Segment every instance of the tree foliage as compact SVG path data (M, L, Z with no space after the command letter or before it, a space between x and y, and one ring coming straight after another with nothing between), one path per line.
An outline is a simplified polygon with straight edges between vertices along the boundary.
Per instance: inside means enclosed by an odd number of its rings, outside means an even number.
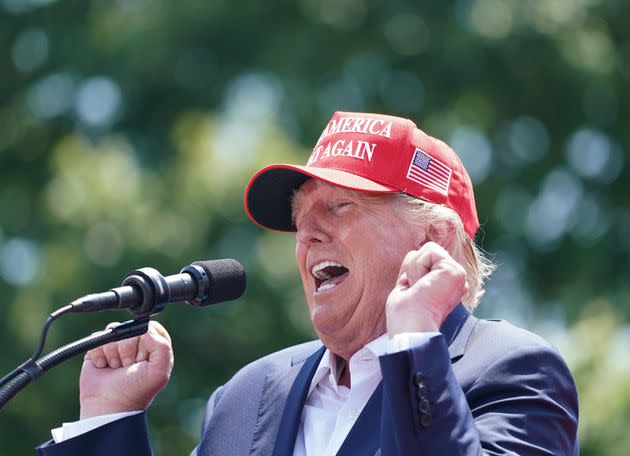
M628 173L630 56L627 2L620 0L459 0L455 2L390 0L205 1L201 0L0 0L0 334L2 375L31 354L46 315L79 296L119 285L126 273L148 264L168 275L196 259L234 257L246 266L249 290L243 299L202 310L173 306L158 317L172 331L177 363L172 382L152 407L150 419L157 454L186 454L196 443L205 397L246 362L283 346L313 337L293 259L293 236L262 231L246 220L241 199L248 178L260 167L271 162L304 162L322 127L335 109L383 112L413 118L421 128L449 142L462 157L474 180L482 230L478 239L500 264L478 313L508 319L542 333L564 353L575 375L581 396L581 437L584 456L629 453L630 382L627 357L630 286L630 181ZM0 455L31 454L33 446L49 437L49 429L78 416L77 381L80 359L52 370L0 411ZM112 319L128 319L124 314L67 316L53 326L47 347L51 348L88 334Z

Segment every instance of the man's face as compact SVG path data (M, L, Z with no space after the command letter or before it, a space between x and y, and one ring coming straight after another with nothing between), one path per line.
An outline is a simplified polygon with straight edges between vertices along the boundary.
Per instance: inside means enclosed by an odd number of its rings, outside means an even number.
M353 353L374 338L385 332L385 302L396 282L402 261L407 252L418 248L423 240L424 234L413 228L401 218L390 197L367 197L357 192L346 190L314 180L308 180L297 192L293 205L294 217L297 229L296 260L301 276L312 323L321 340L334 352L344 357Z

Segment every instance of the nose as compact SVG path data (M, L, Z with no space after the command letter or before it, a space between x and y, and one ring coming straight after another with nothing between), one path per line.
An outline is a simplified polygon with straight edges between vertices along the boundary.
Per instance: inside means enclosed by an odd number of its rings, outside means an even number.
M300 221L296 234L297 241L301 244L311 246L323 243L329 242L331 238L329 231L325 228L323 223L311 212L311 213L304 215Z

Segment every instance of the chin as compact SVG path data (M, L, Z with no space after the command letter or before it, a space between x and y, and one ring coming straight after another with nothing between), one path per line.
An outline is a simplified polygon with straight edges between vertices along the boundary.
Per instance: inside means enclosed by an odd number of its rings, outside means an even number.
M327 336L332 335L342 327L338 318L331 314L325 307L325 305L316 306L310 311L311 322L313 327L320 338L323 336Z

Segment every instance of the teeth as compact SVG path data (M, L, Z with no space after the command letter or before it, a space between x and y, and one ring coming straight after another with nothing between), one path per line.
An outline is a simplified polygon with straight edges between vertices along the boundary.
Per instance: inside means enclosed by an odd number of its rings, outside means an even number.
M336 284L323 284L316 290L319 292L325 291L336 287Z
M313 276L317 278L322 280L326 280L332 277L331 275L323 271L324 268L331 266L344 267L342 264L336 262L330 261L323 261L316 264L312 267L311 271Z

